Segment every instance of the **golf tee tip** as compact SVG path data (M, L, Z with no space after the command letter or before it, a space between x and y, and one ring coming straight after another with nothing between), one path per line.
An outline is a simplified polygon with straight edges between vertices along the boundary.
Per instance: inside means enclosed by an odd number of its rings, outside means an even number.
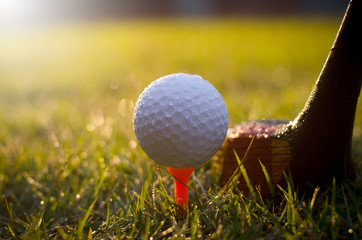
M173 176L174 177L175 191L175 201L181 208L179 212L182 213L187 210L188 204L188 185L187 187L188 181L190 176L194 170L194 168L173 168L169 167L168 170Z

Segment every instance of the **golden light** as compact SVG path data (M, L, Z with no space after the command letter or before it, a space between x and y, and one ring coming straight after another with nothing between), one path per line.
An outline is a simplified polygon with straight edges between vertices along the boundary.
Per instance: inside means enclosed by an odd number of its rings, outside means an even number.
M49 6L51 6L51 1L39 0L29 0L25 1L21 0L0 0L0 26L4 29L9 29L21 27L25 27L31 25L42 23L45 20L47 15L49 15Z

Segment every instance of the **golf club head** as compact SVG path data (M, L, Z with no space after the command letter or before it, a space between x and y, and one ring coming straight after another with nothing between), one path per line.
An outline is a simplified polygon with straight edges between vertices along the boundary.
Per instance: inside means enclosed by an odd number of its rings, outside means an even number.
M316 186L322 187L330 185L334 178L340 180L352 179L354 175L353 163L350 157L351 145L355 114L362 83L362 37L359 32L362 27L362 1L352 0L348 7L333 45L318 79L304 107L296 118L291 122L267 121L246 122L229 129L226 139L222 147L215 157L214 162L220 174L220 183L225 184L238 166L236 155L243 160L243 165L252 183L260 187L261 195L266 197L270 196L271 192L260 162L264 165L266 170L270 176L270 180L274 188L278 185L285 185L284 173L291 175L295 187L299 193L312 192ZM245 179L241 176L238 186L244 193L249 190Z

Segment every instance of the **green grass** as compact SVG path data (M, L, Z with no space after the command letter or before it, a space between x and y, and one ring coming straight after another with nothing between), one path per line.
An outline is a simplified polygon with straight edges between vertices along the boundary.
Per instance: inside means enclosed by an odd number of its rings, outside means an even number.
M197 168L190 181L190 207L187 215L181 216L175 211L171 177L157 167L137 146L132 128L132 112L137 97L150 82L161 76L175 72L187 72L201 75L215 86L224 97L229 113L231 126L241 121L268 118L292 120L302 108L323 65L339 26L340 19L304 19L290 18L269 20L257 19L202 19L159 21L138 21L77 24L23 32L0 33L0 238L9 239L156 239L163 238L182 239L186 237L193 239L358 239L362 238L361 184L362 146L362 104L359 100L353 137L353 156L357 165L358 177L354 183L332 184L328 191L316 190L314 197L298 197L290 179L287 189L276 189L275 194L281 198L280 202L260 198L256 188L253 195L246 196L236 190L222 192L210 162Z

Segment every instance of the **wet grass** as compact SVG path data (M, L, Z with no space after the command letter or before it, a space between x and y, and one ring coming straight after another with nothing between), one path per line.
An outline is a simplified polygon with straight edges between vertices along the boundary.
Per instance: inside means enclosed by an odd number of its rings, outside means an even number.
M152 239L168 238L177 239L231 239L235 238L256 239L361 239L362 214L361 209L362 112L361 99L358 106L353 137L353 156L357 165L357 181L340 184L332 183L328 190L315 190L314 196L298 197L290 179L287 189L276 189L275 193L282 201L260 199L257 188L251 196L217 186L217 177L210 162L198 167L191 178L190 209L183 217L177 214L172 196L172 178L146 157L137 145L132 128L132 110L139 94L150 82L163 75L175 72L187 72L201 75L215 86L225 98L230 117L230 126L242 121L264 118L293 119L301 109L322 67L339 25L339 19L252 19L207 19L92 23L61 26L24 32L2 33L0 37L0 238L41 239Z

